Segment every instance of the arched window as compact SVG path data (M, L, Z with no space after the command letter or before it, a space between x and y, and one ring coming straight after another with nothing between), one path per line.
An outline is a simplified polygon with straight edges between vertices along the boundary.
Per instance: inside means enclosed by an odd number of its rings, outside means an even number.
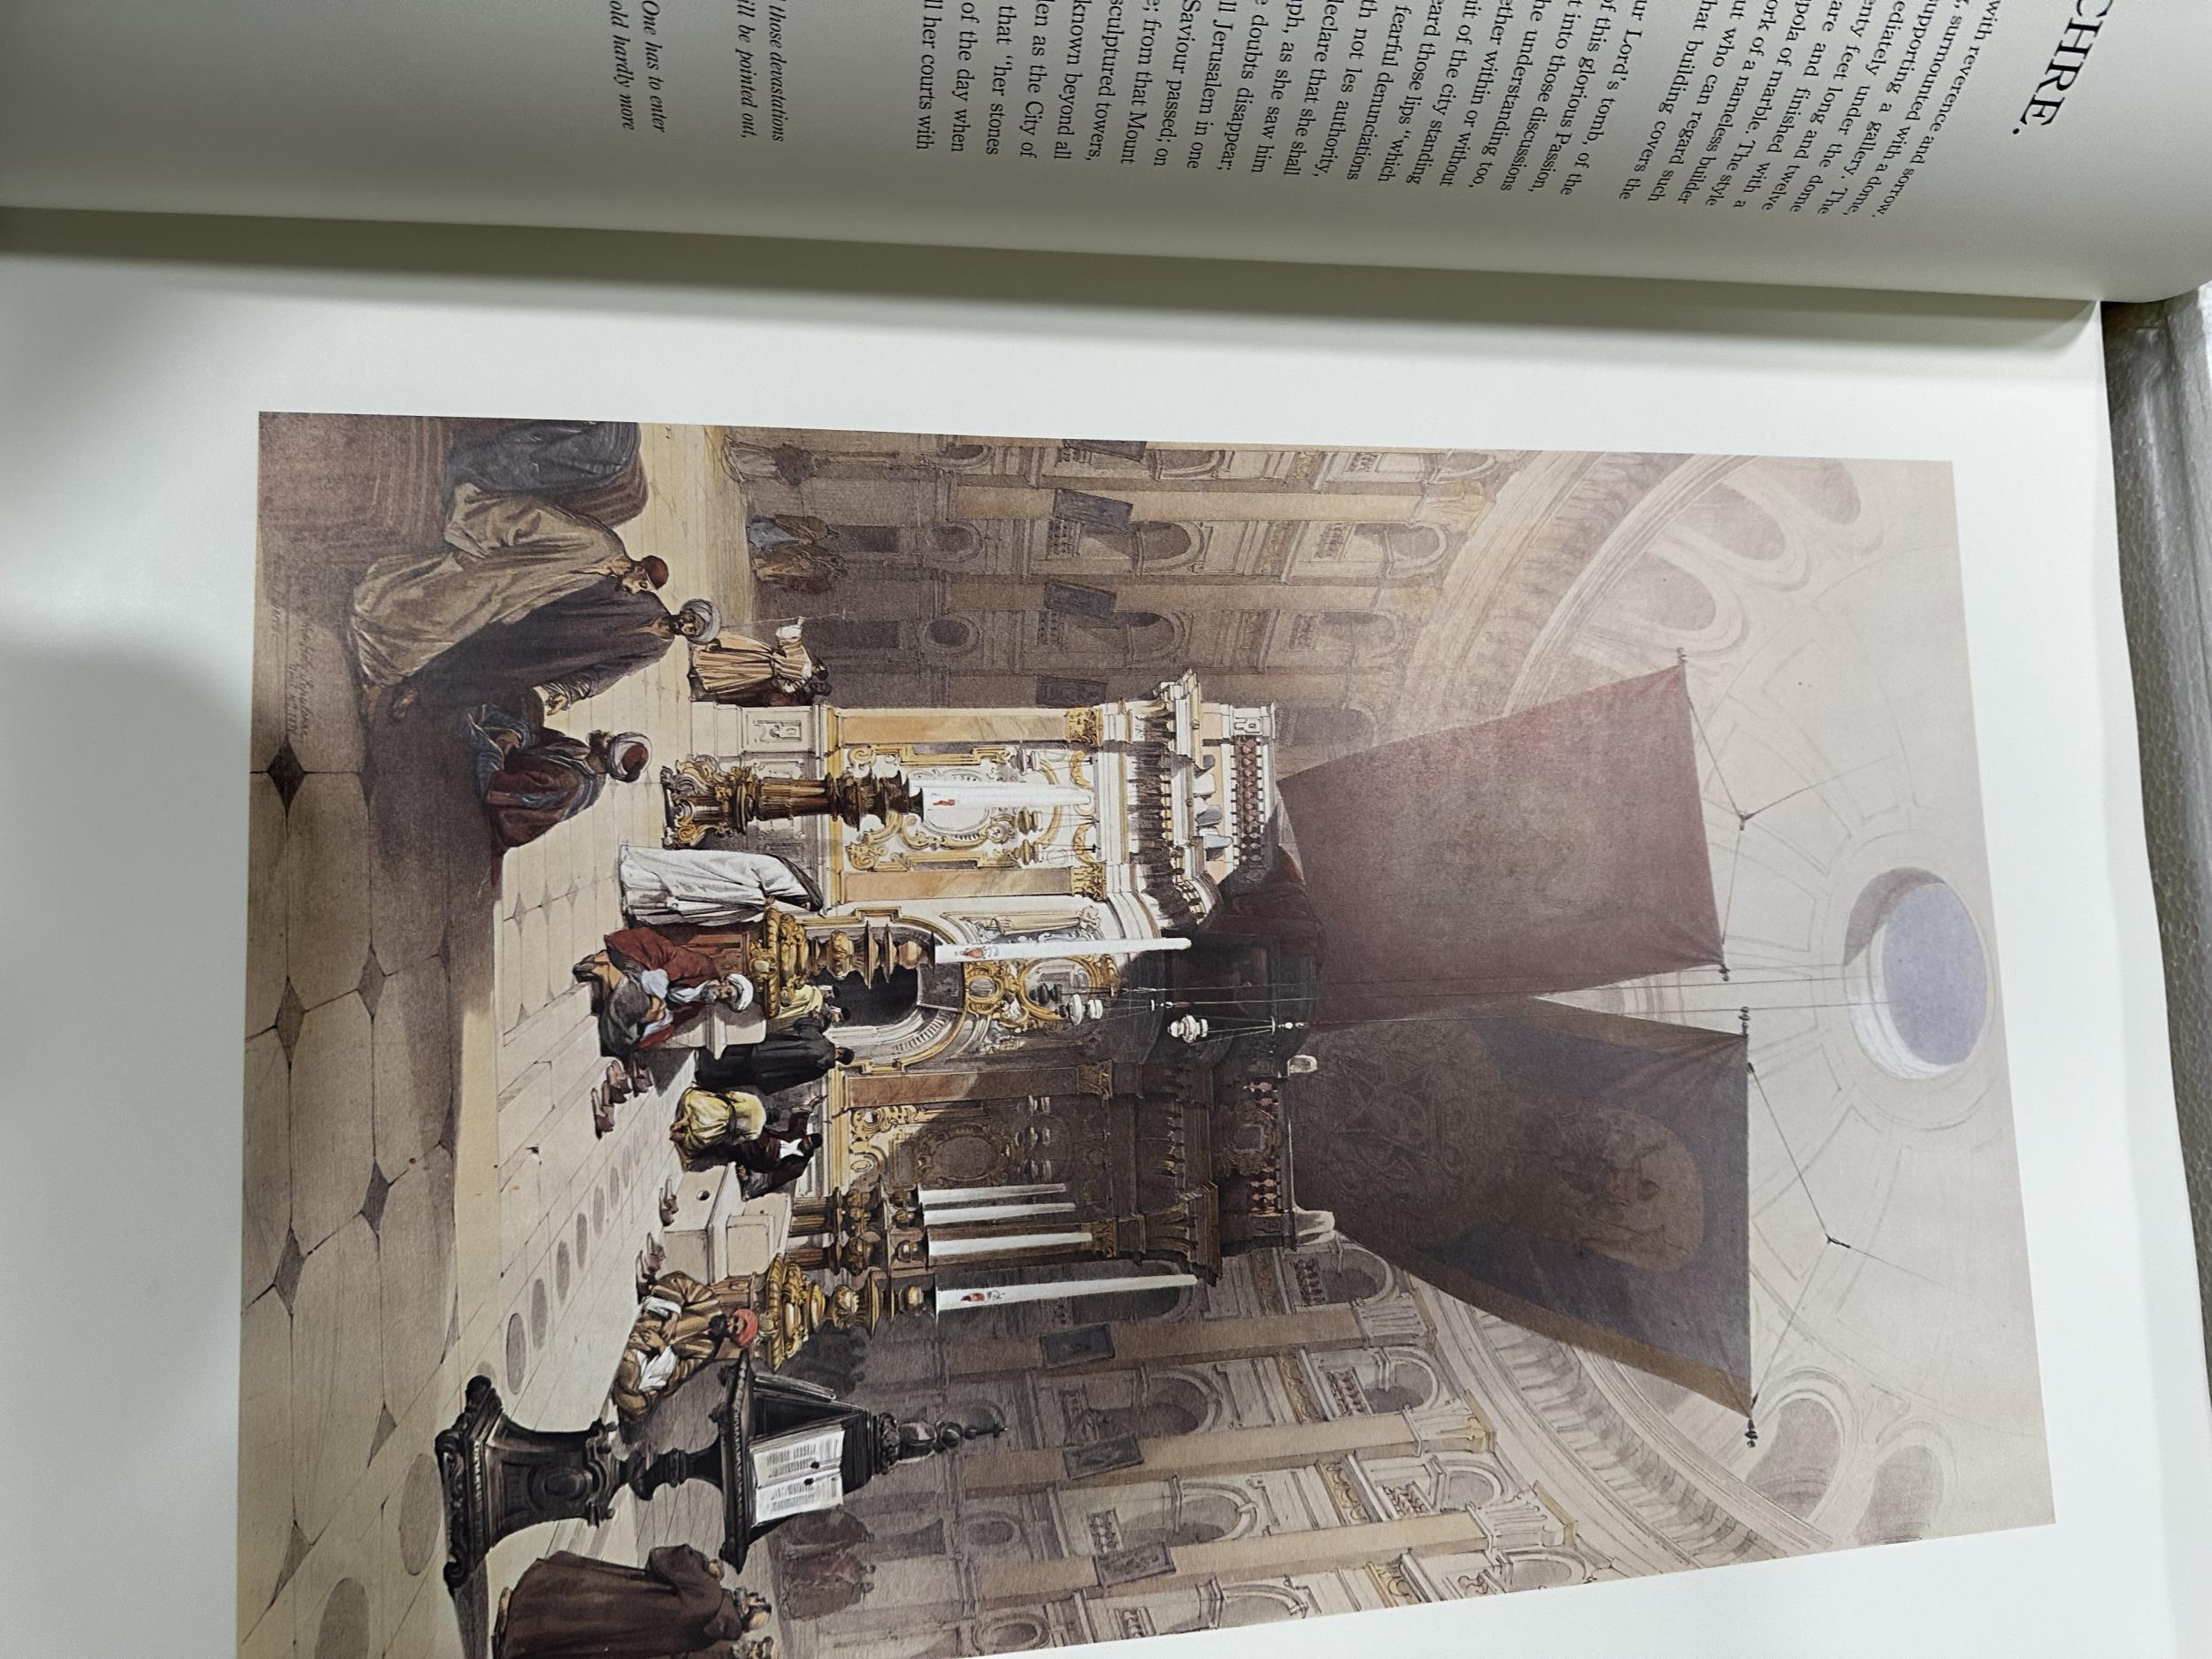
M1957 894L1939 878L1924 870L1901 869L1879 876L1860 895L1847 926L1845 956L1855 1027L1866 1051L1883 1069L1906 1079L1934 1078L1966 1062L1978 1043L1987 1019L1989 989L1986 957L1974 920Z

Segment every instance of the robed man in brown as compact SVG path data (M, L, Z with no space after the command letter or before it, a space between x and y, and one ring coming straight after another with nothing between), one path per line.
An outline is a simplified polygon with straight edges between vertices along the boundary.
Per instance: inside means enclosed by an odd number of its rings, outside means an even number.
M532 1563L503 1601L495 1642L495 1659L721 1659L733 1651L730 1644L767 1624L772 1609L757 1595L725 1589L714 1563L687 1545L651 1550L642 1569L563 1552Z

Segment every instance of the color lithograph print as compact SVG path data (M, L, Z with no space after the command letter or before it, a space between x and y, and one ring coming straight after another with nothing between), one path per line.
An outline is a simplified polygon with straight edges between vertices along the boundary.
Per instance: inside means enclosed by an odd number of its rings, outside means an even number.
M1981 820L1948 468L1936 464L1610 453L1347 451L815 431L273 415L263 425L246 1065L240 1633L255 1657L934 1659L1363 1611L2046 1522L2051 1511Z

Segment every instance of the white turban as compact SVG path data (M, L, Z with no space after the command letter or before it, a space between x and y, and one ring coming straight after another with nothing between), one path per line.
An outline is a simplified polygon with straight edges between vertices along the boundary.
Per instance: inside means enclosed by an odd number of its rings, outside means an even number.
M719 611L711 601L695 598L687 601L680 608L678 615L694 617L698 619L697 632L690 636L695 643L703 643L713 640L719 632Z

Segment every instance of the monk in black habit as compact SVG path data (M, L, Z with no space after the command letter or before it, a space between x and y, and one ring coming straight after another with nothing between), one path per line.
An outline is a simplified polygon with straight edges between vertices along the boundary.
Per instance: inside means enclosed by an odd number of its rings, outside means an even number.
M672 615L656 592L628 590L618 578L603 578L579 591L542 605L511 621L488 625L443 651L407 680L390 705L392 718L403 718L417 706L460 710L487 703L511 707L518 697L539 693L547 715L591 696L663 658L679 638L703 643L718 633L718 614L711 602L694 598Z
M641 1570L562 1551L534 1563L503 1600L493 1646L496 1659L725 1659L735 1651L732 1644L767 1624L772 1609L764 1600L746 1591L733 1594L722 1586L713 1563L687 1545L653 1549Z
M795 1020L786 1028L772 1032L756 1044L731 1046L698 1060L694 1071L697 1084L711 1090L743 1089L764 1096L811 1083L826 1075L835 1066L853 1064L854 1052L832 1042L826 1031L841 1015L833 1003L822 1014Z

